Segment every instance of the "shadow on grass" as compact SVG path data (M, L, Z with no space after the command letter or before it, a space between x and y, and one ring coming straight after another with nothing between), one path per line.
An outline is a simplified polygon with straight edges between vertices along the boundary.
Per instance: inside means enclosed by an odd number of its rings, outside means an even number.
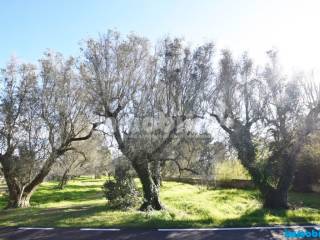
M281 224L289 225L298 224L312 224L307 217L289 218L285 211L280 210L271 212L265 209L258 209L247 213L235 219L228 219L221 223L216 223L213 218L191 219L168 219L165 212L149 216L148 213L143 213L136 211L131 211L127 213L123 213L113 210L108 209L106 206L83 206L79 207L46 209L32 208L28 209L8 210L2 211L0 215L0 225L28 226L37 227L51 227L55 226L62 227L108 227L131 228L178 228L211 227L237 227L260 226L270 226L270 222L266 218L267 213L282 218ZM26 215L30 218L26 220ZM108 216L103 216L105 214Z
M183 216L178 219L169 211L165 211L154 213L144 213L136 211L118 211L108 208L105 204L95 205L70 206L65 208L58 204L53 208L46 209L42 207L34 207L26 209L0 210L0 225L19 226L50 227L54 226L63 227L113 227L136 228L177 228L200 227L236 227L269 225L275 223L288 224L307 224L315 220L320 221L320 203L319 205L320 194L308 194L290 193L290 202L297 206L303 206L306 212L297 214L283 210L276 210L272 211L262 208L251 210L250 209L240 216L231 219L227 219L227 215L222 219L216 219L207 211L206 206L195 206L191 203L181 210L184 214L190 210L190 214L195 213L191 219L183 219ZM87 200L97 200L103 198L103 194L99 185L90 184L88 185L74 184L72 183L63 190L57 190L54 184L41 186L35 193L31 200L32 205L53 203L63 201L69 201L78 203L83 202L85 205ZM210 195L209 201L216 204L221 204L240 194L238 190L231 190L227 192L227 196L220 194ZM245 194L247 200L257 197L257 193L252 191L252 194ZM5 201L4 197L0 197L0 207Z
M63 201L81 202L82 201L101 199L103 195L102 191L99 186L93 185L86 185L82 186L76 185L67 185L65 189L59 190L54 186L41 186L34 194L31 199L31 205L45 204L58 202Z
M32 196L30 202L31 206L37 206L41 204L57 203L61 201L70 201L79 203L80 202L91 200L97 200L103 198L103 194L102 190L100 186L94 185L73 185L71 184L66 186L64 190L60 190L54 185L44 186L40 186ZM3 209L5 206L8 198L4 195L0 196L0 209Z
M304 206L315 209L320 210L320 193L305 193L291 192L289 195L289 201L296 207L300 207Z
M313 221L319 221L320 217L320 203L319 205L320 194L316 193L297 193L291 192L289 196L289 202L294 208L290 210L282 210L284 209L275 210L260 208L253 211L248 211L240 217L232 219L228 219L224 221L221 225L227 227L231 227L238 226L236 227L255 226L267 226L274 222L281 222L282 225L299 225L303 224L307 225L310 224L311 226ZM308 210L310 214L304 213L303 216L298 214L293 213L298 212L304 208L306 212ZM291 212L291 214L288 213Z
M118 215L119 211L109 209L108 207L102 205L100 206L82 206L76 207L44 209L37 208L0 210L0 225L13 226L49 227L57 226L60 227L110 227L133 228L147 228L170 227L193 227L197 226L200 227L212 223L212 219L186 220L176 220L164 219L162 214L155 215L136 211L131 211L126 215ZM104 213L109 214L109 218L105 216L101 218L97 217ZM117 215L117 219L115 223L114 219L110 219L116 217L111 215ZM26 220L26 216L30 217ZM163 214L167 215L164 211Z
M0 196L0 211L5 207L7 203L6 198L5 196Z
M294 225L305 224L307 225L312 223L310 222L314 219L303 216L298 216L294 217L292 216L288 216L287 211L285 210L270 210L262 208L261 209L257 209L253 211L248 212L238 218L230 219L225 220L221 225L225 227L240 227L257 226L261 226L280 225L278 224L285 225ZM272 224L273 221L267 218L268 216L274 219L279 219L279 221L275 221L275 224Z
M83 206L78 206L80 207L56 208L44 209L38 208L16 209L2 210L0 216L0 222L4 223L9 226L11 225L20 226L37 226L41 227L50 226L56 226L63 225L64 220L69 219L86 217L87 216L92 216L100 212L105 210L105 206L97 206L93 207ZM30 217L27 220L26 217Z

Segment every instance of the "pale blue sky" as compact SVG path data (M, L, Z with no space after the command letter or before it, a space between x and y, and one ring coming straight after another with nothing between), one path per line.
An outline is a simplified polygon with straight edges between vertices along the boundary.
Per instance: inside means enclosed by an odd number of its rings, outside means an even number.
M236 54L248 49L250 55L261 62L264 56L265 51L275 46L279 49L282 57L283 63L291 67L296 66L306 68L317 67L320 54L320 37L319 33L320 13L320 1L313 0L164 0L42 0L1 0L0 5L0 63L2 67L12 54L25 61L34 61L40 57L43 51L48 48L56 50L66 54L77 54L80 40L89 37L93 37L110 29L116 29L125 34L131 31L147 36L153 41L169 34L173 36L184 36L187 41L195 43L214 40L218 48L228 47L234 50Z

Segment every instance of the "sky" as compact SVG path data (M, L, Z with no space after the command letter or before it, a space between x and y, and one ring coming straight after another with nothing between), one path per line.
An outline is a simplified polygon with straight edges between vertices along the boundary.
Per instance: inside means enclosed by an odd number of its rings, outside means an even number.
M259 63L263 63L265 59L265 52L272 48L278 48L282 64L287 68L294 71L307 70L320 67L319 57L320 53L320 1L315 0L172 0L29 0L2 0L0 4L0 67L4 66L12 55L23 61L35 62L47 48L61 52L66 55L78 55L80 42L90 37L95 37L111 28L117 30L124 34L132 32L148 37L151 41L155 41L168 35L182 37L189 43L195 45L205 42L212 41L216 44L217 55L222 48L230 48L237 57L244 51L248 51L249 55Z

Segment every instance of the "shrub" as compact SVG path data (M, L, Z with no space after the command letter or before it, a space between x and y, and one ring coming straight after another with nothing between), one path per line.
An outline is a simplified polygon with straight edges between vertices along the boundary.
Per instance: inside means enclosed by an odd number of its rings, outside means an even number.
M293 190L301 192L312 192L312 185L319 184L320 178L320 138L319 134L310 137L308 142L303 148L302 152L300 153L294 180L293 183Z
M319 172L318 174L319 168L318 166L318 168L309 164L303 164L300 163L298 164L293 183L293 190L299 192L312 192L312 185L317 183L319 178Z
M105 182L103 186L104 193L106 198L109 202L109 207L116 209L126 209L134 207L139 203L139 198L140 194L137 190L133 177L128 173L128 169L118 166L115 171L115 175L114 179L110 179Z

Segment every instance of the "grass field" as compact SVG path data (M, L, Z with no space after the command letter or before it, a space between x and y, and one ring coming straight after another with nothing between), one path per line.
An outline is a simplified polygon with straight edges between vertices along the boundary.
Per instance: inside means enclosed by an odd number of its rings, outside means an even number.
M140 227L148 228L167 227L206 227L229 226L246 226L280 224L313 223L320 223L320 194L306 194L290 193L290 202L296 206L296 210L280 211L269 211L261 208L261 204L257 199L257 192L250 190L225 189L219 190L207 190L197 186L172 182L165 182L161 190L161 198L166 207L166 211L143 213L135 210L123 211L117 211L109 209L107 203L102 194L101 187L104 181L86 178L81 178L70 182L64 190L55 190L56 182L44 183L35 193L31 201L32 207L28 209L0 210L0 225L4 226L71 227ZM3 208L5 204L4 196L0 196L0 207Z

